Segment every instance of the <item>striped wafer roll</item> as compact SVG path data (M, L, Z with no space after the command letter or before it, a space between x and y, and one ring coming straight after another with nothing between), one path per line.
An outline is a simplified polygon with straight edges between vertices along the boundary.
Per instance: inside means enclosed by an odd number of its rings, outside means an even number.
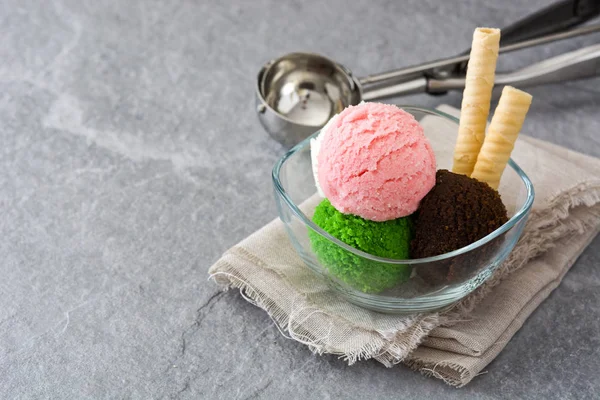
M525 92L509 86L504 87L497 107L495 111L482 147L479 153L472 177L480 181L486 182L496 190L499 185L500 179L506 166L518 135L521 129L532 100L532 96Z
M458 135L454 153L453 172L470 176L472 172L485 136L485 129L489 112L492 92L494 84L496 64L499 50L500 30L491 28L477 28L474 33L467 71L462 103Z

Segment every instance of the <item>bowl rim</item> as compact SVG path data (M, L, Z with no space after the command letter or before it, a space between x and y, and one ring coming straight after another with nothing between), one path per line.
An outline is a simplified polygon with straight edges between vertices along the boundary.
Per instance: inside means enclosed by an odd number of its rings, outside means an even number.
M504 224L488 235L469 245L453 251L436 256L414 259L393 259L375 256L348 245L326 232L305 215L288 195L279 179L281 168L287 159L310 144L310 140L316 137L321 131L317 131L289 150L277 161L272 170L272 177L274 188L296 217L311 229L344 249L364 258L378 262L393 264L416 265L448 259L469 252L482 246L508 231L519 222L528 215L534 201L535 193L532 182L527 175L511 157L507 163L520 177L527 191L527 198L519 210ZM396 105L400 108L410 113L411 110L444 118L458 124L459 119L445 112L424 107L405 105Z

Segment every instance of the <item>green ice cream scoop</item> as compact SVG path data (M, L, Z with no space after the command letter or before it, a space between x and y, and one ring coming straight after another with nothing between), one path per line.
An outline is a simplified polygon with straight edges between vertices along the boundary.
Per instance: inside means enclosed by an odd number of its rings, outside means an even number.
M408 259L410 244L413 234L413 224L410 216L383 222L370 221L354 215L344 214L335 209L326 198L316 207L313 218L315 224L339 240L361 251L380 257L396 259ZM321 263L329 270L331 274L355 288L367 293L377 293L409 279L411 272L411 267L407 265L382 263L367 259L354 254L340 247L326 238L309 229L309 235L313 250Z

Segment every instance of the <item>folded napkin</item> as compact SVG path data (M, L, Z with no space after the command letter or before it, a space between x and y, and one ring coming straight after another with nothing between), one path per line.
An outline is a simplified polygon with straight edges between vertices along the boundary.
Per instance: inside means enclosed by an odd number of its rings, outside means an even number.
M410 367L459 387L466 384L494 359L537 306L559 285L564 275L600 229L600 160L542 141L521 134L512 156L532 180L536 193L536 199L528 222L521 238L507 260L487 282L448 311L408 316L388 315L366 310L348 303L334 292L305 266L290 243L282 223L277 219L253 234L226 252L209 271L214 280L225 288L238 287L245 298L267 311L284 335L303 343L319 354L327 353L339 355L351 364L359 360L373 358L388 366L402 362ZM436 128L436 137L430 138L437 154L451 158L456 133L447 131L457 127L443 124ZM510 193L503 194L503 185L510 184L504 178L499 190L508 206L511 202ZM459 110L443 105L441 111L457 116ZM315 200L304 205L314 207ZM437 123L431 119L422 123Z

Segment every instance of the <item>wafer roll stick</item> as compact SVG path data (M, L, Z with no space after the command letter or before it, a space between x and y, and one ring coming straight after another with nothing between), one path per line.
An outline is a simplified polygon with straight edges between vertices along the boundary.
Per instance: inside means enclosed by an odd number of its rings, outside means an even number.
M489 112L492 92L494 84L496 64L498 56L500 36L500 30L492 28L477 28L474 33L467 71L462 103L458 135L454 153L453 172L470 176L473 170L480 149L484 141L485 129Z
M518 135L521 129L532 100L532 96L525 92L509 86L504 87L497 107L495 111L482 147L479 153L472 175L473 178L487 183L496 190L499 185L500 179L506 166Z

